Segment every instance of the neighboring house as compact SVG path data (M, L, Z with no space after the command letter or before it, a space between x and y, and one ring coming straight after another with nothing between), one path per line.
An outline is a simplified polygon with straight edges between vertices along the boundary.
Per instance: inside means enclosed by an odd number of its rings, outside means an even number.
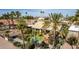
M67 34L67 38L72 37L74 37L79 38L79 26L78 25L74 25L74 24L70 26L68 36Z
M6 19L1 19L0 22L1 23L5 24L3 25L11 25L12 23L11 19L10 21L9 19L10 24L8 22ZM18 23L14 20L13 19L15 25L16 24Z
M66 40L70 38L71 37L76 37L78 40L79 42L79 25L73 24L72 24L68 30L69 30L68 34L67 35ZM76 46L73 47L76 49ZM77 47L79 48L79 44Z
M32 26L32 28L37 29L42 29L42 28L44 25L44 21L40 21L42 20L38 21Z
M41 17L39 18L37 19L39 20L44 20L46 18Z
M36 22L36 20L27 20L26 22L28 26L28 27L32 27Z
M13 44L8 41L7 41L3 38L0 36L0 49L16 49L16 48Z
M67 24L69 27L71 25L69 21L67 20L63 20L62 19L61 24Z

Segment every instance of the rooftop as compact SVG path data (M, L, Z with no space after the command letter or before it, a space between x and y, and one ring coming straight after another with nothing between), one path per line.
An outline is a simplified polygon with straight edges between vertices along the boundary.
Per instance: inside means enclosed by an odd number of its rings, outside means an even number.
M72 31L79 32L79 26L77 25L71 25L69 29L69 31Z

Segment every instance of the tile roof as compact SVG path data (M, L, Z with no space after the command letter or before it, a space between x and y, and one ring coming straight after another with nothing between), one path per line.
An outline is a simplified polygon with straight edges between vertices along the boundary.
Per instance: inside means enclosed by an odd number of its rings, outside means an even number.
M42 29L43 25L44 27L44 22L43 21L39 21L35 23L32 27L33 28L38 29Z

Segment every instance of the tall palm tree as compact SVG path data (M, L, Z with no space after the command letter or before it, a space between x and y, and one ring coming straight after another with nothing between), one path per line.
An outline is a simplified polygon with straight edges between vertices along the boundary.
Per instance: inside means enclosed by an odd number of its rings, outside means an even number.
M26 15L29 13L25 12Z
M2 14L3 18L6 19L9 25L9 30L10 28L10 19L9 21L10 17L10 15L7 11L7 13Z
M56 38L56 33L57 27L59 24L59 20L62 16L60 12L60 14L54 13L53 15L51 12L50 17L52 18L50 18L53 23L53 27L54 37L54 41Z
M40 12L42 15L42 17L45 12L44 11L40 11Z
M75 16L78 17L79 17L79 8L76 12Z
M12 24L13 26L14 24L14 20L12 19L14 19L16 14L15 13L14 11L11 11L10 16Z
M25 41L24 37L25 39L24 35L24 31L26 28L26 23L24 19L21 19L16 22L18 22L17 27L20 31L21 33L21 38L23 41L23 48L25 48Z
M27 14L29 13L25 12L26 16L27 19Z
M21 15L22 14L18 11L14 12L16 13L16 18L19 19Z
M59 24L59 19L62 17L61 14L55 14L57 13L52 14L51 12L51 20L53 23L54 35L54 40L55 38L55 33L57 29L57 27Z

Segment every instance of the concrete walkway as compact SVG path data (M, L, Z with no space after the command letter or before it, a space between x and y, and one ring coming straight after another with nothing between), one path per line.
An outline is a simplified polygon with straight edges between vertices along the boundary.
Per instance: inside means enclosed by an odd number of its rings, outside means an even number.
M0 49L16 49L16 47L11 43L0 36Z

